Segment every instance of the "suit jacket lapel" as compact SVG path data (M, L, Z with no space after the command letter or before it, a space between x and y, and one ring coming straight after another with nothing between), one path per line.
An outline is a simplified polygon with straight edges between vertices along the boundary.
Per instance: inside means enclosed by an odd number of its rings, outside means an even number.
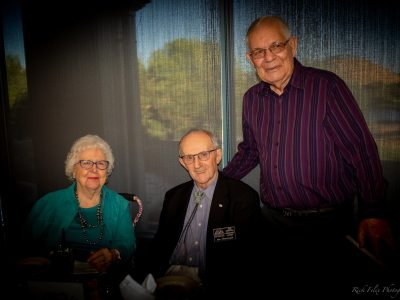
M216 228L221 227L226 220L225 215L226 210L229 204L229 200L227 196L228 190L223 177L220 173L218 179L214 193L211 205L209 217L208 227L208 231L212 233L212 229Z
M182 231L184 223L184 221L191 196L191 194L193 187L194 183L195 182L191 181L185 185L183 192L183 196L178 196L176 200L178 212L177 213L177 222L179 222Z

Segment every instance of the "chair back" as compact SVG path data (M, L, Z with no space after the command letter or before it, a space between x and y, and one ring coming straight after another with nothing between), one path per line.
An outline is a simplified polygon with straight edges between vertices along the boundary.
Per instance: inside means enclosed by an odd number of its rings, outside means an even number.
M137 226L136 225L140 219L141 216L143 211L143 205L142 201L136 194L128 193L118 193L122 196L127 200L130 202L130 203L129 207L133 209L133 211L136 211L136 214L133 213L132 216L132 222L133 226ZM137 208L132 205L131 204L136 204Z

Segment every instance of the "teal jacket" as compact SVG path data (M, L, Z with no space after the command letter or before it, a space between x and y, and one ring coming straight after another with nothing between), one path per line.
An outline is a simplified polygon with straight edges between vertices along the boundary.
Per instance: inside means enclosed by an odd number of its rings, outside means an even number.
M49 251L56 248L60 242L63 228L68 228L77 213L78 204L74 194L75 183L67 188L48 193L37 201L33 207L28 217L27 224L28 237L35 248L38 244L41 250ZM102 191L103 195L103 216L105 227L104 238L111 243L109 248L118 249L123 260L127 260L131 258L136 247L136 240L132 220L127 201L122 196L103 185Z

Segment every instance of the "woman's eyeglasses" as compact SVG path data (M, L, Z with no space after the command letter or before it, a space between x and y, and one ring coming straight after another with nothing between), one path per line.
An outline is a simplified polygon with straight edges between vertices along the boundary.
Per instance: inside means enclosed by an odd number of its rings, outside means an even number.
M87 170L92 168L94 164L98 168L96 169L103 170L107 169L109 165L109 161L104 160L96 161L96 162L89 160L79 160L79 162L78 162L83 169Z

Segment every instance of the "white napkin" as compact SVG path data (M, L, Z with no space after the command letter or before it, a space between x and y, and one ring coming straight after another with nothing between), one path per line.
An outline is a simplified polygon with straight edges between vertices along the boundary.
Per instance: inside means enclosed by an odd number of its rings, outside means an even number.
M140 300L154 300L155 298L154 293L155 287L153 290L152 283L152 279L155 285L155 280L151 274L147 275L143 283L146 286L150 286L150 291L145 287L141 285L137 282L128 274L122 281L119 286L122 298L125 300L133 300L131 299Z
M157 285L157 284L152 274L148 274L144 280L142 284L143 287L150 292L153 293L155 292Z

